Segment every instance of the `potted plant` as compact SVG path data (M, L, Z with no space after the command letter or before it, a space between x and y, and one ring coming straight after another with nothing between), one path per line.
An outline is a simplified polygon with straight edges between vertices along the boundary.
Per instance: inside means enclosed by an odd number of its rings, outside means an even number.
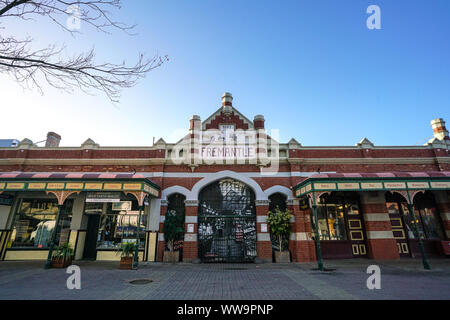
M121 256L120 265L120 269L124 270L128 270L132 269L133 264L133 260L135 253L136 247L136 243L134 242L126 242L121 244L116 252L116 254L120 254Z
M267 223L273 236L277 237L279 242L279 251L275 251L275 261L279 263L290 263L290 255L289 251L282 251L283 247L282 244L284 239L289 239L290 231L290 221L292 216L289 210L282 211L277 207L274 212L270 211L268 213Z
M54 268L65 268L72 264L74 250L73 249L70 245L69 243L65 243L62 245L58 246L54 252L53 251L52 258L51 267Z
M176 211L171 210L166 213L163 229L164 237L166 243L169 250L164 251L163 262L169 262L174 263L179 261L179 251L174 251L174 243L184 231L183 224L183 217L176 214Z

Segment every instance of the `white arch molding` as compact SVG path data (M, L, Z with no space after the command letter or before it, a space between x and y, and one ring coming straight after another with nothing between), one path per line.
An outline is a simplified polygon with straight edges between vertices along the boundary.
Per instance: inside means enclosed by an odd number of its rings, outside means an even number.
M187 200L198 200L199 193L204 187L214 182L225 178L229 178L234 179L243 183L250 187L255 193L255 200L268 200L268 198L261 188L258 183L251 178L241 174L231 171L227 170L225 171L221 171L210 175L197 182L193 187L190 193L190 197L187 197Z
M168 197L173 194L178 193L184 195L186 198L186 200L190 200L191 198L191 190L190 192L187 188L180 186L173 186L163 190L161 196L161 200L163 200L167 201Z
M286 196L287 198L287 200L291 200L295 199L293 197L292 190L284 186L279 185L275 185L265 190L264 192L267 198L276 193L280 193Z

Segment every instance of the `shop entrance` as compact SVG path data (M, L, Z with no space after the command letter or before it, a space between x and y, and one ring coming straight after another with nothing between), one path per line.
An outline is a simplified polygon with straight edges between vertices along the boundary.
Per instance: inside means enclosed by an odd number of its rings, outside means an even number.
M90 215L88 219L88 224L86 237L85 242L85 246L84 250L83 259L90 260L95 260L97 255L97 247L96 249L97 243L98 231L99 227L100 215Z
M211 184L201 191L199 198L198 227L198 250L201 261L206 262L253 262L257 255L256 248L256 221L255 194L249 187L238 181L231 179L223 179Z

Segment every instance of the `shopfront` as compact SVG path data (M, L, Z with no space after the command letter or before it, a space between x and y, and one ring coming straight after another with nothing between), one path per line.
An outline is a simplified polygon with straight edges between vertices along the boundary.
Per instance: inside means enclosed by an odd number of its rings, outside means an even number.
M311 236L314 241L317 236L320 241L320 252L324 259L334 259L358 257L368 257L374 259L393 259L401 257L420 257L423 250L427 256L434 257L442 256L446 238L444 223L445 213L440 212L435 197L447 198L450 182L447 177L440 176L424 178L426 174L420 174L421 178L415 178L407 173L385 174L356 174L325 174L315 175L305 180L295 188L297 198L308 199L311 222Z
M75 259L108 260L117 260L116 250L123 242L136 242L139 229L140 260L148 259L150 246L155 255L156 235L151 235L148 229L150 199L159 197L159 187L147 179L135 178L131 174L129 179L84 179L81 175L77 179L69 178L48 179L36 178L32 174L26 177L21 176L0 180L0 191L3 201L1 206L4 228L1 232L0 240L1 260L43 260L47 258L52 234L56 229L55 246L68 242L75 251ZM59 225L55 225L59 211Z

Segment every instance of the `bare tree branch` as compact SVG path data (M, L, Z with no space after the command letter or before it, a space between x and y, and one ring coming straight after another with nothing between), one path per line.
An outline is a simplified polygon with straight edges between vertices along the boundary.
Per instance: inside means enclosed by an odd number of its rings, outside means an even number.
M70 58L61 58L65 47L57 48L54 44L39 50L30 49L34 39L28 38L21 41L12 36L4 37L0 35L0 73L8 74L21 85L28 88L36 88L43 94L41 82L43 81L56 88L70 92L77 88L87 93L91 93L92 89L103 91L111 101L118 102L121 90L133 86L150 71L160 66L168 60L167 56L162 57L158 55L151 58L145 58L141 53L137 62L133 65L106 63L99 64L95 62L95 53L93 49L86 53L82 53ZM3 18L10 17L25 19L31 19L35 16L46 17L66 31L71 34L78 33L77 29L71 28L69 24L61 22L61 19L77 19L79 23L85 23L101 32L108 33L110 29L119 29L129 34L134 27L113 20L107 8L120 9L121 5L121 0L96 0L74 1L50 0L0 0L0 26Z

